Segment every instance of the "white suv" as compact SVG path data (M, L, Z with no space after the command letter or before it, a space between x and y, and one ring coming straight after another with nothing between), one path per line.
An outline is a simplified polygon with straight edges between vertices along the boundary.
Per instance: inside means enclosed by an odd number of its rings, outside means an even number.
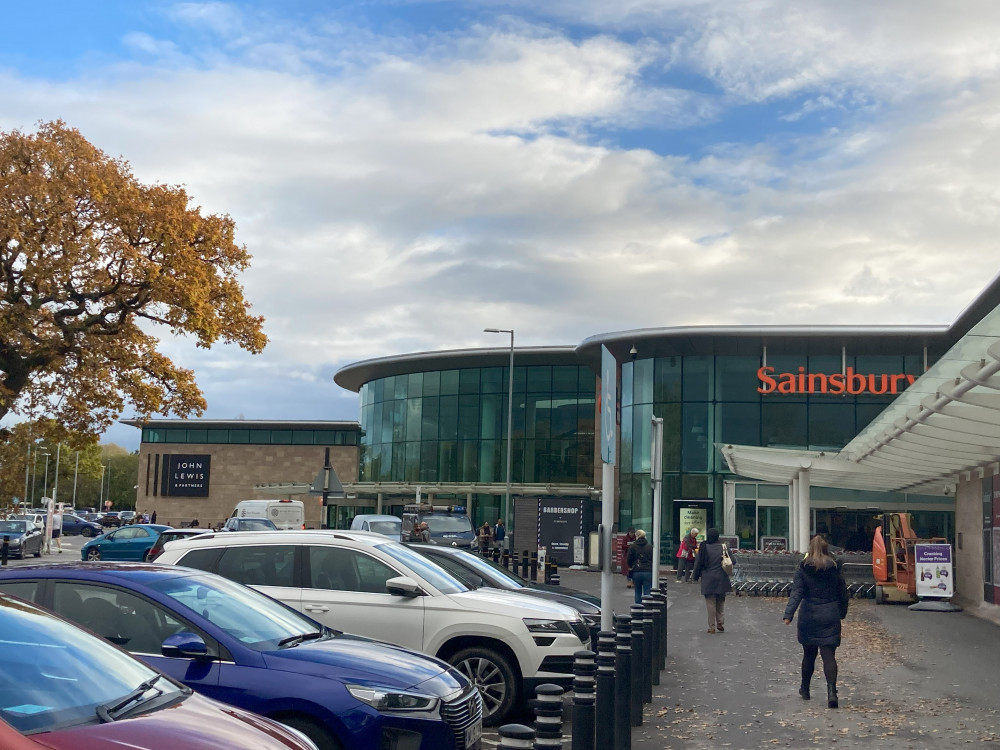
M589 631L578 612L564 605L490 588L471 590L430 560L395 541L374 533L338 531L273 531L265 534L250 532L211 533L168 543L156 562L177 564L209 571L253 587L332 628L422 651L455 665L479 688L484 700L484 724L500 724L516 706L524 688L531 697L535 685L547 682L571 686L573 653L589 645Z

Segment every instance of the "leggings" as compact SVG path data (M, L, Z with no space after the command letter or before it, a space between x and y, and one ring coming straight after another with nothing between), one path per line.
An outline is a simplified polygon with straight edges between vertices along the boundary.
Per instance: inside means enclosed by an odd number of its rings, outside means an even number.
M803 657L801 667L802 683L806 685L810 682L814 672L817 653L821 655L823 663L823 670L827 683L836 685L838 674L838 667L835 654L837 646L825 646L803 645Z

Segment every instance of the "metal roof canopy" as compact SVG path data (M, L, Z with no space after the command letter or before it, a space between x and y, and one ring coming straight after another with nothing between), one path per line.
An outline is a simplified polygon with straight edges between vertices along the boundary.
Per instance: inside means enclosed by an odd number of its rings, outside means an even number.
M389 497L400 496L413 497L418 490L424 495L466 495L471 494L504 495L506 491L506 483L444 483L342 482L342 488L348 499L355 499L361 497L376 497L379 493ZM539 484L515 484L511 486L511 494L527 497L560 496L586 496L600 498L600 490L587 485ZM267 490L285 494L304 494L309 492L311 485L306 483L261 483L254 486L255 490Z
M841 488L939 495L951 494L964 473L966 481L975 474L995 474L1000 467L1000 307L994 307L917 380L838 453L773 449L761 447L717 444L733 472L746 477L788 484L803 469L808 469L810 485Z

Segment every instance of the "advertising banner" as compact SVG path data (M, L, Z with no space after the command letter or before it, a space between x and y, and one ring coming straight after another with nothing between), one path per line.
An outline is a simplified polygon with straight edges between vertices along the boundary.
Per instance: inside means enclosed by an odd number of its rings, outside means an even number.
M549 559L564 567L574 563L574 539L583 535L583 503L580 499L560 498L540 498L538 506L538 548L546 548Z
M950 544L915 544L916 584L916 593L918 597L951 598L954 594L952 559L952 550Z
M686 536L691 528L696 528L700 531L697 536L699 542L704 541L707 524L707 509L703 507L681 507L679 510L679 536Z
M163 456L163 464L161 480L161 495L168 496L193 497L209 497L211 455L192 455L168 454Z

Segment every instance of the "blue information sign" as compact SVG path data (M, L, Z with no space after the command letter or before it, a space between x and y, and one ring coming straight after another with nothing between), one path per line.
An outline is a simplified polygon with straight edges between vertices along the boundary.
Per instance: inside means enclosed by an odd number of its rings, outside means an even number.
M601 421L601 454L603 462L609 464L614 464L616 459L615 445L616 441L617 380L617 362L606 346L602 346Z

